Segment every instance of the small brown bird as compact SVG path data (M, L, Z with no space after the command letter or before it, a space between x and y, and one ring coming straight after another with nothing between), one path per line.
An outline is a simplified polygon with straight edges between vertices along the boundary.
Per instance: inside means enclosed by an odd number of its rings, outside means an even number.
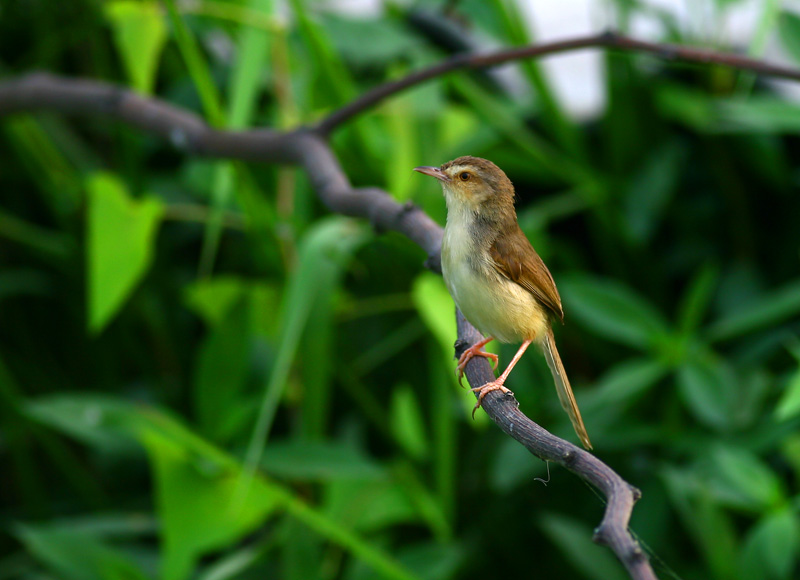
M475 356L490 358L497 366L497 356L481 349L494 338L505 343L523 343L506 369L495 381L473 389L478 395L477 409L487 393L497 390L510 393L504 384L513 368L530 344L534 342L540 345L553 376L559 399L584 447L592 447L555 343L550 321L553 316L564 322L560 297L551 274L519 227L514 206L514 188L505 173L489 160L465 155L438 167L416 167L415 171L437 178L441 182L448 210L441 255L444 280L457 306L465 316L486 338L467 349L460 358L457 369L460 381L467 363Z

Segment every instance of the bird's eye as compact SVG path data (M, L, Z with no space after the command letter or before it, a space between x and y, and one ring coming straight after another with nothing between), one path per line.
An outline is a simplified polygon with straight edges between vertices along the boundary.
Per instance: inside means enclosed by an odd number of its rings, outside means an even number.
M471 176L469 172L462 172L459 176L460 180L463 181L467 181L469 180Z

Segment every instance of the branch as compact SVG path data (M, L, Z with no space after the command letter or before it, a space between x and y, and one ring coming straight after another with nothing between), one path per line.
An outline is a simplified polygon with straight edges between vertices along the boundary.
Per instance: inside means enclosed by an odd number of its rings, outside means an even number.
M479 55L459 55L399 80L379 86L333 113L314 128L284 133L272 130L228 131L211 129L199 116L159 100L142 96L125 89L97 81L70 79L42 73L38 73L0 82L0 116L38 110L50 110L65 113L107 116L168 140L175 147L189 154L261 162L295 164L303 167L320 199L333 212L368 219L378 230L397 230L419 245L428 254L427 267L440 272L441 227L415 205L400 204L381 188L353 188L325 138L333 129L395 93L455 70L485 68L512 61L595 47L650 53L666 59L718 64L792 80L800 80L800 71L773 65L745 57L671 45L645 42L609 33ZM560 464L600 490L608 500L604 517L594 534L594 540L611 548L635 580L653 580L655 576L645 555L627 529L633 506L640 494L607 466L591 454L549 433L520 412L513 398L494 392L484 399L483 408L505 433L519 441L536 456ZM487 360L478 357L467 364L466 373L471 385L481 385L495 378ZM457 312L458 330L457 355L480 338L480 334Z
M508 435L518 441L534 455L544 460L558 463L595 487L606 497L607 503L603 519L594 532L593 541L607 546L613 551L624 566L633 580L656 580L655 575L644 552L627 529L634 504L641 496L641 492L629 484L608 466L590 453L550 433L519 411L517 400L498 391L492 391L484 398L482 406L491 419ZM456 310L458 339L455 346L457 358L470 346L484 337ZM494 380L494 374L489 362L484 358L473 357L467 365L465 371L470 384L479 386Z
M46 110L95 116L101 115L116 119L145 132L160 136L185 153L220 158L230 158L256 162L295 164L303 167L321 201L333 212L367 219L379 231L397 230L419 245L429 255L425 266L440 273L441 227L419 208L410 203L401 205L381 188L353 188L333 152L320 135L305 129L284 133L267 129L240 131L217 130L210 127L197 115L159 100L142 96L124 88L97 81L65 78L45 73L33 73L16 79L0 82L0 117L14 113Z
M458 54L428 68L416 71L400 79L377 86L332 113L315 127L321 134L326 135L343 123L355 116L373 107L388 97L437 77L462 69L482 69L520 60L570 52L588 48L610 48L628 52L651 53L662 59L707 64L716 64L733 68L796 81L800 80L800 70L773 64L744 56L671 44L641 41L611 32L600 34L485 53Z

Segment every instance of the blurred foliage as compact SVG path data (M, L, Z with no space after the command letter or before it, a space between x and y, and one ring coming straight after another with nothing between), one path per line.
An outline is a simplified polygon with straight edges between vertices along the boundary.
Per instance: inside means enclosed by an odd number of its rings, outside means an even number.
M606 580L626 577L610 552L589 542L604 505L579 479L554 466L544 487L545 466L490 425L482 413L470 420L471 394L456 387L452 362L453 309L440 279L422 268L423 252L398 234L374 235L364 223L328 215L296 168L182 157L163 142L106 119L40 114L0 119L0 450L3 468L0 578L129 579L416 579L552 577ZM569 115L537 62L524 62L506 72L457 73L400 94L336 131L332 142L354 184L381 186L443 221L444 209L437 185L410 172L413 165L438 164L465 153L489 157L506 170L517 186L520 223L550 266L562 292L567 324L556 331L597 454L644 493L631 521L662 578L733 580L797 578L800 543L800 227L800 107L765 82L727 69L661 63L649 55L604 55L606 102L598 117L578 121ZM37 69L116 82L198 112L218 127L289 127L317 120L369 87L437 61L459 44L516 44L532 41L512 0L467 0L442 6L386 6L382 16L356 19L332 12L325 3L240 0L61 2L9 0L0 7L0 74L6 78ZM573 437L541 358L531 354L518 365L512 384L525 413L562 436ZM757 55L770 37L800 60L800 18L767 2L749 53ZM659 23L663 40L693 44L671 17L632 0L615 4L619 26L643 16ZM455 27L457 43L429 22ZM718 19L733 3L709 2Z

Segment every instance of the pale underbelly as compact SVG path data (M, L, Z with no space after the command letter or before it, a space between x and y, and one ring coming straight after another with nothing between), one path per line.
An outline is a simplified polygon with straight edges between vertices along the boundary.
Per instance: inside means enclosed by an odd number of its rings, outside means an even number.
M543 340L549 321L547 315L543 307L530 292L499 274L489 265L484 272L478 271L467 263L457 267L445 260L442 265L445 282L457 306L468 320L484 335L489 335L502 342L517 343L526 340Z

